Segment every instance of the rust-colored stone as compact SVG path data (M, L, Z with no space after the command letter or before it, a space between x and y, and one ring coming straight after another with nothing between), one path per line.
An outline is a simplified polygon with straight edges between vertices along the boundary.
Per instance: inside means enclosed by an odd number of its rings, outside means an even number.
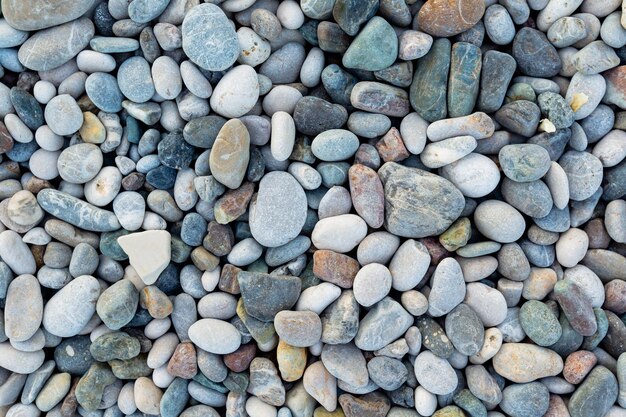
M605 284L605 301L603 306L604 308L613 312L618 315L626 314L626 281L618 279L615 279Z
M428 237L420 239L418 241L425 245L431 257L431 265L435 266L438 265L441 260L452 255L447 251L443 245L439 241L437 237Z
M0 153L4 153L12 149L13 148L14 142L12 137L6 128L6 127L2 121L0 121Z
M350 188L350 192L355 209L360 216L371 228L379 228L383 225L384 219L384 192L382 183L376 172L372 169L364 165L359 164L355 164L348 170Z
M140 303L142 307L147 309L152 318L161 319L168 317L173 312L173 304L167 295L154 285L144 287L140 294Z
M597 362L597 358L594 353L584 350L571 353L566 359L564 364L563 373L565 380L572 384L579 384L593 368Z
M220 290L231 294L236 295L240 294L240 289L238 281L237 276L241 269L233 265L229 264L225 264L222 268L218 286Z
M196 375L198 370L197 365L196 351L194 345L190 342L181 342L176 348L167 366L167 370L170 375L186 379L191 379Z
M420 30L434 36L443 37L453 36L472 28L483 17L485 10L485 2L482 0L429 0L420 10L418 14L418 23Z
M384 162L391 162L389 161L397 162L401 161L409 157L409 153L405 146L398 130L393 126L375 145L380 155Z
M243 345L238 349L234 352L224 356L224 363L231 371L236 372L242 372L248 369L251 362L254 358L256 354L256 343L248 343L250 344Z
M385 416L390 408L390 403L386 396L380 393L374 392L358 397L348 394L342 394L339 398L339 403L346 417L370 417Z
M246 182L237 189L227 191L223 196L216 201L214 208L214 213L216 221L220 224L227 224L235 220L245 213L254 192L254 184L250 182Z
M208 225L207 230L207 234L203 241L203 247L212 253L216 256L225 256L230 252L234 243L234 235L230 226L220 224L212 220Z
M318 250L314 253L313 260L313 273L319 278L324 281L330 282L344 288L351 288L353 284L354 279L360 268L358 261L346 255L327 250Z
M75 377L72 385L68 393L61 404L60 412L63 417L72 417L76 415L76 411L78 406L78 402L75 393L76 388L81 378Z
M602 73L606 81L606 93L604 97L604 101L610 104L614 104L622 109L626 109L626 65L622 65Z
M549 407L543 417L570 417L569 410L568 412L567 406L563 400L559 395L550 395Z

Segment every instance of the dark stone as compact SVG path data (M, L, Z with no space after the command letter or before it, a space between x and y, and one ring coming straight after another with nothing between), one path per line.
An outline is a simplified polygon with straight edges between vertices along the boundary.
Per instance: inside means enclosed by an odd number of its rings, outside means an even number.
M159 159L163 165L176 169L186 168L191 164L194 153L194 148L183 139L183 134L179 131L165 134L159 143L158 148L158 153Z
M569 128L574 122L574 112L570 106L560 94L548 91L540 94L538 97L538 103L543 115L553 123L556 129L562 129Z
M513 41L512 54L516 61L522 73L529 76L536 77L550 78L558 74L562 67L562 62L555 47L549 42L545 34L535 29L528 27L523 27L516 35Z
M523 183L514 181L504 177L501 187L501 191L505 201L510 204L521 212L531 217L540 218L547 216L553 208L553 200L549 188L543 181L539 180Z
M559 159L563 153L572 135L571 130L572 129L567 128L563 129L559 129L555 132L543 132L530 138L527 143L535 144L541 146L548 151L551 160L555 161Z
M481 60L482 55L479 47L467 42L457 42L452 47L450 65L450 75L448 83L447 99L448 117L459 117L471 114L474 108L478 94L480 81L481 69L482 65Z
M42 109L40 103L30 94L26 91L17 87L13 87L10 92L10 98L17 114L27 127L34 131L35 130L44 124L44 118Z
M541 113L539 108L535 103L525 100L519 100L504 105L495 114L496 121L508 130L526 137L530 137L534 135L536 131L541 117Z
M114 36L113 29L113 25L117 20L109 13L108 6L108 2L103 2L105 3L101 3L94 9L93 20L97 33L102 36Z
M334 102L345 107L351 106L350 99L350 94L354 86L359 80L336 64L332 64L325 67L321 75L321 80L325 89L331 97Z
M247 313L252 316L262 321L272 321L277 313L281 311L290 309L297 301L300 294L301 284L300 279L296 277L270 275L262 273L240 271L237 276L241 293Z
M412 106L421 117L430 122L446 118L447 113L446 96L448 80L448 75L450 67L451 44L448 39L442 38L435 41L427 55L426 55L418 61L417 67L410 90L410 101Z
M550 394L546 386L539 382L532 382L524 384L514 384L505 388L502 393L502 401L499 405L501 409L511 417L530 417L543 416L548 409L549 405Z
M147 173L145 178L148 184L152 186L157 189L161 189L165 190L170 189L174 186L176 178L177 171L173 168L164 165L160 165Z
M517 65L514 58L508 54L492 50L485 53L483 61L483 65L481 77L481 86L478 106L481 111L488 113L494 112L502 106L510 82L516 69Z
M584 336L591 336L597 331L597 324L590 300L584 292L582 288L573 282L562 280L557 282L554 288L554 296L573 328L579 333Z
M183 130L183 137L186 142L195 147L206 149L211 148L220 130L226 122L227 120L220 116L214 115L210 115L193 119L186 124Z
M443 328L433 319L429 317L423 316L417 319L415 323L419 330L422 336L422 342L425 348L431 351L435 355L442 358L447 358L454 352L454 347L452 343L445 333Z
M338 129L346 123L348 115L346 109L340 105L334 104L322 99L310 96L306 96L298 101L294 110L293 118L298 131L306 135L314 136L327 130L334 129Z
M379 8L379 0L336 0L333 10L333 15L334 19L343 30L350 36L355 36L359 31L360 26L372 18Z
M477 354L480 350L484 341L484 328L481 320L475 312L466 303L461 303L456 307L446 316L445 323L445 332L457 351L464 355L471 356Z
M63 340L54 350L54 359L59 371L81 376L86 373L94 361L90 351L91 342L89 336L77 336Z
M181 240L191 246L201 246L207 229L207 222L202 216L197 213L188 213L183 220L181 228Z
M615 402L618 395L618 385L617 380L613 373L603 366L600 365L593 369L581 385L576 390L572 395L568 403L568 407L571 417L600 417L604 416Z

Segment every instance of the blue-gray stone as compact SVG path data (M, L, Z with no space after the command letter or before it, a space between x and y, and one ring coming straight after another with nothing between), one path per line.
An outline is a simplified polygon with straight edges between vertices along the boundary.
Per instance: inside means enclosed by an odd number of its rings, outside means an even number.
M556 343L561 338L562 330L557 318L548 306L541 301L533 300L529 300L524 303L521 308L519 314L519 321L524 331L529 338L539 346L550 346Z
M357 34L361 25L371 19L377 11L379 7L379 0L337 0L334 5L333 10L333 17L344 32L351 36L353 36Z
M171 168L178 169L187 168L192 162L194 152L194 148L184 140L182 132L176 131L164 135L158 145L158 156L162 164Z
M163 417L177 417L182 413L186 406L189 399L189 395L187 387L188 383L185 379L175 378L164 393L160 403L160 415Z
M96 310L99 317L107 327L113 330L117 330L127 325L133 318L137 309L139 298L139 294L133 283L127 279L122 279L103 291L98 300L96 306Z
M40 191L37 196L37 200L42 209L54 216L71 224L80 228L90 231L105 232L119 229L120 225L114 213L97 207L64 192L49 188Z
M128 259L128 256L117 242L117 238L129 234L130 232L124 229L122 229L112 232L106 232L101 235L100 240L99 248L101 253L106 256L116 261L123 261Z
M603 200L608 201L621 198L626 194L626 160L615 167L607 171L606 176L606 185L604 188L604 192L602 195Z
M452 45L450 67L450 76L448 84L447 98L448 114L449 117L459 117L471 114L475 106L479 90L482 63L481 58L482 54L479 47L467 42L458 42Z
M572 417L600 417L604 416L615 402L618 394L618 387L617 380L611 371L605 367L600 365L593 369L581 385L576 390L572 395L568 404L568 409Z
M14 142L12 149L6 152L6 156L12 161L15 162L20 163L28 161L35 151L39 150L39 147L36 141L33 140L27 143Z
M530 263L538 267L546 268L552 265L555 259L555 250L553 245L538 245L531 242L527 240L520 241L520 246L524 252Z
M543 115L553 123L556 129L560 129L569 128L574 122L574 113L570 106L560 94L549 92L543 92L538 97L538 103Z
M104 112L115 113L122 110L123 95L118 86L117 80L113 75L105 73L92 73L87 79L85 83L85 90L88 96L95 106Z
M136 39L117 37L107 37L103 36L93 38L89 43L90 47L95 51L103 53L117 53L132 52L138 50L140 46L138 41Z
M562 233L568 230L572 225L571 223L569 205L562 209L559 209L554 205L546 217L538 218L533 218L536 225L545 230L551 232Z
M133 0L128 7L129 18L138 23L147 23L156 18L164 11L169 4L171 0Z
M424 119L431 122L445 118L447 113L446 97L447 93L448 75L450 67L451 44L449 40L445 38L435 40L428 54L419 60L410 89L410 103L417 113Z
M603 167L601 162L597 157L590 153L586 152L568 151L559 159L559 163L567 175L569 185L570 199L577 201L582 201L592 196L600 187L603 177Z
M323 99L312 96L302 97L297 103L294 110L293 117L297 131L306 135L314 136L331 129L337 129L344 125L348 118L348 114L345 108L340 105L331 103Z
M210 115L193 119L186 124L183 130L183 137L186 142L195 147L206 149L210 149L215 141L220 130L227 120L220 116L214 115Z
M64 340L54 349L54 360L59 371L81 376L85 374L94 361L90 351L91 342L89 336L76 336Z
M553 201L551 193L548 187L543 181L539 180L527 182L517 182L505 177L500 188L505 201L510 204L524 214L536 218L542 218L548 215L553 207Z
M480 350L484 341L484 328L481 320L471 307L464 303L457 305L446 317L445 322L445 332L457 351L464 355L471 356L477 354Z
M532 417L543 416L548 409L550 398L550 394L546 386L539 382L532 382L525 384L514 384L505 388L502 393L502 400L499 406L503 411L512 417Z
M203 217L196 213L189 213L184 217L181 228L181 240L192 247L201 246L203 239L206 234L207 226L207 221Z
M512 180L519 182L525 182L536 181L545 175L551 166L551 162L549 154L543 147L533 144L516 144L504 146L500 151L498 157L500 164L505 175Z
M258 73L266 76L275 84L285 84L295 82L299 77L301 68L306 56L306 52L303 46L296 42L290 42L285 45L271 54L269 58L260 66Z
M326 90L334 102L345 107L351 106L350 99L350 94L354 86L359 80L351 74L342 69L338 64L330 64L323 69L321 76L321 80L325 90Z
M27 127L33 130L35 130L44 124L44 118L42 109L40 104L33 96L23 89L14 86L10 91L10 96L11 102L17 114Z
M248 314L257 319L265 322L272 321L278 312L290 309L297 301L300 294L301 286L301 282L298 277L269 275L262 273L240 271L237 275L237 277L245 309Z
M311 247L311 240L306 236L299 236L282 246L267 249L265 257L265 261L268 266L272 267L281 265L293 259L306 252Z
M150 170L146 175L146 179L147 183L153 186L154 188L167 190L173 187L175 183L177 171L174 169L164 165L162 165Z
M535 103L525 100L517 100L502 106L495 114L496 121L504 127L512 132L526 137L530 137L534 135L537 129L541 116L541 112L539 108Z
M591 114L579 122L587 137L588 143L595 143L601 139L612 130L615 123L615 114L609 106L602 104L600 104Z
M116 20L110 13L108 9L108 3L101 3L94 9L93 20L97 33L102 36L114 36L113 30L113 26Z
M186 55L196 64L209 71L223 71L230 67L236 60L240 52L238 38L232 23L218 6L209 3L205 3L193 7L185 16L182 26L182 47Z
M483 61L481 80L481 86L478 106L481 111L488 113L494 112L502 106L510 82L515 72L517 65L514 58L508 54L492 50L485 53Z
M516 35L513 41L512 54L516 61L519 68L523 74L533 77L550 78L558 74L562 67L562 61L555 47L549 41L544 33L529 27L523 27Z
M527 143L539 145L540 146L547 150L551 160L555 161L560 158L572 136L572 131L569 127L564 129L560 129L554 132L543 132L530 138Z
M155 92L154 84L152 78L150 64L142 57L132 57L124 61L119 67L117 75L117 83L122 94L130 100L137 103L142 103L151 99Z
M332 188L333 186L345 184L348 178L348 171L351 165L346 162L323 162L318 164L317 169L320 174L322 178L322 183L324 187L328 188Z
M45 71L54 69L64 64L73 58L88 45L94 35L95 31L94 25L88 17L83 17L78 19L56 26L36 32L36 33L23 43L18 52L19 61L26 67L35 71Z
M370 71L376 71L381 70L390 66L395 62L398 54L398 39L393 27L382 17L374 16L366 25L352 42L350 46L343 56L342 61L344 67Z

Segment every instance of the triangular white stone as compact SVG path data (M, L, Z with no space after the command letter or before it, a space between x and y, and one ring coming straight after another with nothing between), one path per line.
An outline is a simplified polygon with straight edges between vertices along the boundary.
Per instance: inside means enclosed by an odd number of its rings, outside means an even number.
M129 257L129 262L146 285L150 285L156 282L160 274L168 265L171 259L171 237L169 232L161 230L152 230L130 234L119 237L117 241L120 246Z

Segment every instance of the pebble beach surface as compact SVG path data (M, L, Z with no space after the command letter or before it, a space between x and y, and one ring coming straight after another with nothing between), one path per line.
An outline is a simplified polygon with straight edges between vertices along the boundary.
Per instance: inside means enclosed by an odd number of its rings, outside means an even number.
M626 417L626 0L0 0L0 417L571 417Z

